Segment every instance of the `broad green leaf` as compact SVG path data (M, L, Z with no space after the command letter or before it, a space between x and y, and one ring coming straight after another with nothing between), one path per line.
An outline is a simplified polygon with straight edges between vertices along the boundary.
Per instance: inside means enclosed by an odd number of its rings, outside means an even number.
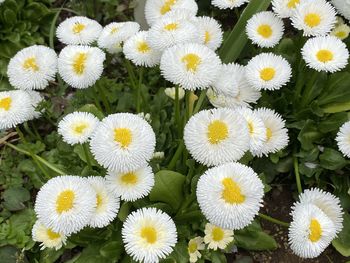
M339 253L346 257L350 257L350 217L349 213L345 213L343 216L344 220L343 224L343 228L341 232L339 233L337 238L332 241L332 244Z
M330 170L335 170L343 168L347 163L348 163L340 152L336 150L329 148L325 148L322 154L321 153L319 157L320 159L320 163L323 168Z
M321 134L314 120L308 120L307 121L304 126L300 132L298 136L298 140L299 140L301 144L303 149L308 150L310 150L315 147L314 146L313 143L321 138L322 138L322 132Z
M129 202L124 202L121 206L118 213L118 219L123 222L125 221L130 212L130 210L132 206L133 205Z
M162 170L155 174L155 184L149 196L151 201L159 201L167 203L175 209L179 208L182 202L183 198L183 185L185 181L185 176L179 173L167 170Z
M341 72L339 73L331 74L329 82L325 91L322 92L322 93L317 100L318 100L318 104L322 107L326 107L327 109L327 105L332 105L332 103L348 103L350 99L350 88L349 90L350 82L350 73L348 72Z
M79 158L86 163L87 163L86 155L84 149L83 145L79 144L78 144L74 146L74 151L77 155L78 153ZM94 158L90 150L91 149L87 149L87 154L92 166L98 166L98 164L96 160Z
M93 104L87 104L78 109L78 111L84 112L88 112L94 115L99 119L101 120L105 117L103 113Z
M349 102L338 103L334 103L328 104L322 107L323 111L326 113L335 113L349 111L350 109L350 102L348 101Z
M4 263L17 263L18 258L18 254L21 252L16 247L12 246L3 246L5 247L0 247L0 254L1 262ZM28 262L25 257L23 262Z
M189 262L189 256L187 248L187 242L183 241L179 241L174 248L173 252L169 255L167 259L172 259L177 263L185 263Z
M118 262L123 251L123 245L121 242L115 241L111 241L106 243L100 248L100 254L104 257L108 259L112 262Z
M25 206L24 202L28 201L30 199L30 195L29 191L25 188L21 187L15 187L7 189L3 194L3 198L4 200L3 204L5 208L11 211L16 211L21 210L25 208Z
M224 254L219 252L220 251L215 251L211 252L211 262L214 263L225 263L227 262L226 258Z

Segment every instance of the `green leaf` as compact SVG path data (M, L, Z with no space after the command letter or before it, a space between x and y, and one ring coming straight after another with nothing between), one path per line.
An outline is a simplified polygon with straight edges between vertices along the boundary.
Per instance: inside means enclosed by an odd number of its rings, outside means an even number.
M185 181L185 176L179 173L167 170L162 170L155 174L155 184L149 196L151 201L159 201L167 203L175 209L179 208L182 202L183 198L183 185Z
M320 159L320 163L323 168L330 170L337 170L343 168L347 163L347 162L341 153L336 150L329 148L325 148L322 154L321 153L319 157Z
M16 16L15 12L9 9L6 9L4 12L4 22L5 20L7 25L11 25L15 24L17 19Z
M124 222L129 214L130 210L132 206L133 205L129 202L124 202L121 206L119 211L118 213L118 217L120 221Z
M123 244L120 242L116 241L112 241L104 244L100 249L100 254L104 257L108 259L112 262L118 262L123 251Z
M0 254L1 262L4 263L15 263L20 262L16 260L18 260L18 256L20 252L16 247L10 246L3 246L5 247L0 247ZM25 260L22 262L27 262L26 257Z
M343 216L344 219L343 224L343 228L341 232L339 234L337 238L332 241L332 245L334 246L337 251L345 257L350 257L350 217L349 213L345 213Z
M91 114L95 115L98 119L102 120L105 117L103 113L93 104L87 104L78 109L78 111L91 113Z
M247 43L248 39L245 30L246 25L248 20L255 14L261 11L265 10L269 7L271 0L251 0L247 6L244 10L235 26L226 40L225 39L219 53L221 58L224 63L234 62L239 56L243 49Z
M86 156L85 154L83 145L79 144L78 144L74 146L74 153L78 154L79 158L86 163L87 163ZM90 159L92 167L93 166L98 166L98 164L96 160L94 158L89 148L88 151L88 158Z
M310 150L315 147L314 146L313 143L321 138L322 138L322 133L320 133L318 128L313 120L307 120L304 126L300 132L298 136L298 140L299 140L301 144L303 149L308 150Z
M211 253L211 262L214 263L225 263L227 262L226 258L224 254L218 251L214 251L212 252Z
M179 241L174 248L173 252L169 255L167 259L174 259L173 263L174 262L179 263L185 263L189 262L189 257L187 247L187 242L183 241Z
M4 203L3 204L5 208L11 211L16 211L21 210L25 208L25 206L24 202L28 201L30 199L30 195L29 191L25 188L21 187L14 187L6 190L3 194Z
M328 85L327 90L321 94L318 99L318 104L326 108L335 103L349 103L350 97L350 88L349 90L350 82L350 73L348 72L339 72L341 73L337 73L330 75L330 79Z

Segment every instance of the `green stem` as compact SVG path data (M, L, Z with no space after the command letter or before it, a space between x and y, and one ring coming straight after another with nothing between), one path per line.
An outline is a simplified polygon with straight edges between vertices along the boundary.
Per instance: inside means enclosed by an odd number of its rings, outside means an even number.
M175 118L175 122L178 129L178 133L180 137L181 136L182 130L182 126L180 122L180 107L179 92L179 88L177 85L175 88L175 97L174 104Z
M294 169L296 181L298 192L300 194L302 193L302 189L300 176L299 171L299 166L297 157L296 157L294 153L293 159Z
M82 145L84 152L84 153L86 160L89 169L91 172L92 168L89 152L88 145L89 144L86 143L82 144Z
M137 113L141 112L141 92L143 77L143 68L142 66L139 70L139 80L138 85L137 92L136 107Z
M35 155L31 155L32 158L38 167L45 176L46 180L43 180L44 179L42 178L41 178L43 183L52 178L50 176L38 160Z
M18 125L15 127L17 133L22 141L25 143L27 142L23 134Z
M137 88L136 82L137 82L135 74L132 66L129 60L125 59L125 63L126 67L129 77L131 83L133 88L136 90Z
M202 90L204 91L201 91L199 98L194 109L193 114L195 114L200 110L205 98L206 98L206 90Z
M169 170L173 170L175 167L177 162L181 155L184 148L184 142L181 140L175 153L168 166L168 167Z
M267 215L261 213L257 214L259 215L259 217L265 220L273 223L276 224L280 225L284 227L289 227L289 223L281 221L277 219L271 217Z
M98 84L96 85L99 93L101 97L102 102L107 112L107 113L111 113L111 107L108 100L105 92L105 88L102 85Z
M81 13L76 11L72 9L66 8L55 8L51 9L51 11L55 12L62 11L60 10L72 13L79 16L81 15Z
M313 88L314 85L316 81L319 74L319 72L315 71L314 71L310 77L309 81L308 81L305 89L302 95L301 102L301 104L300 104L302 108L306 106L310 101L310 98L312 94Z

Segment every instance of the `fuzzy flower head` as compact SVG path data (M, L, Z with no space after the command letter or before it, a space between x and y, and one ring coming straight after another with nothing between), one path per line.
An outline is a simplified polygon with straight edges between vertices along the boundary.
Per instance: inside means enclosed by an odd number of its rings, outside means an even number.
M58 132L63 138L65 142L72 145L77 144L82 144L88 141L94 130L99 122L99 121L93 114L85 112L74 112L67 115L59 122L58 127Z
M203 16L201 17L197 17L193 19L193 23L196 25L200 32L200 37L201 41L200 43L205 45L211 49L215 51L216 50L220 47L223 40L223 32L220 25L217 20L207 16Z
M176 99L176 87L171 87L173 88L166 88L164 91L166 95L167 96L174 100ZM185 94L185 90L183 88L179 87L178 90L178 96L179 98L177 99L182 100L184 98Z
M324 36L322 37L317 37L309 39L305 44L301 51L303 58L308 66L313 69L317 71L322 71L329 72L333 73L341 70L347 66L349 57L349 52L346 45L339 39L333 36Z
M291 77L292 71L291 67L289 63L286 59L281 56L270 53L262 53L252 58L248 63L246 67L246 76L248 83L258 90L276 90L280 88L288 83Z
M284 25L282 20L274 15L274 13L269 11L261 12L256 14L250 19L248 20L246 28L246 32L249 38L252 42L260 47L271 48L278 44L282 37L284 32Z
M83 46L67 46L60 52L58 60L58 70L60 75L64 81L74 88L81 89L87 88L95 84L96 81L101 77L103 70L103 63L106 57L104 52L100 49L95 47Z
M243 228L250 224L254 219L262 205L262 200L264 193L264 186L261 180L251 168L239 163L227 163L207 170L199 179L196 192L199 205L202 212L209 222L223 228L238 230Z
M139 209L133 212L127 217L122 229L122 236L125 247L126 253L130 255L135 260L139 262L150 263L157 263L162 259L169 255L172 251L177 242L177 235L175 223L173 221L170 216L163 212L154 208L142 208L144 209Z
M35 205L35 211L39 220L47 227L57 233L62 233L68 235L79 231L89 224L92 216L96 208L96 196L95 192L86 179L76 176L59 176L51 179L45 184L41 188L37 195Z
M331 0L331 2L335 7L339 13L347 19L350 20L350 0Z
M128 113L118 113L107 116L100 122L92 136L90 144L92 153L99 164L104 167L110 170L125 173L136 170L141 167L145 166L152 157L155 149L155 134L151 127L146 120L137 115Z
M350 121L348 121L341 126L339 131L337 134L336 139L339 150L342 152L345 157L350 158ZM0 102L1 104L1 99Z
M302 0L272 0L272 8L275 13L281 18L287 18L292 16L293 12L296 7Z
M106 179L108 183L107 187L115 196L120 196L122 200L129 201L134 201L138 199L142 198L148 195L153 187L155 182L154 179L154 174L151 167L147 165L131 172L123 173L109 171Z
M225 249L228 245L230 243L234 240L234 234L233 230L225 229L219 227L209 223L207 223L205 227L205 233L204 242L209 245L208 246L209 249L217 250L218 248L221 249Z
M295 208L292 214L293 218L289 228L289 243L293 252L301 258L314 258L320 255L330 244L336 235L336 230L334 224L329 217L328 217L316 206L312 204L298 204Z
M239 7L248 2L250 1L248 0L211 0L211 4L214 6L218 7L220 9L231 9Z
M16 53L16 55L10 60L7 71L8 78L11 85L18 89L29 90L36 89L41 90L48 86L50 81L54 81L57 70L57 56L54 50L48 47L40 45L35 45L23 49Z
M201 255L200 250L204 250L205 248L204 239L201 237L195 237L188 242L188 248L189 258L191 263L197 262L197 260L201 258Z
M53 248L56 250L60 249L66 242L67 236L62 233L58 233L53 231L49 228L45 227L39 220L37 220L34 225L32 229L32 237L35 242L40 242L41 251L42 250L46 248Z
M102 26L96 21L82 16L74 16L76 17L71 17L65 20L57 27L56 34L59 41L67 45L89 45L96 41L100 34L102 30Z
M291 17L292 24L295 28L303 31L303 36L320 36L327 35L331 31L334 26L336 22L336 13L334 7L328 2L324 0L302 0L296 7Z
M350 31L350 27L346 24L340 24L342 25L337 25L332 31L330 34L332 36L334 36L341 40L343 40L349 37Z
M148 39L149 31L142 31L137 33L133 36L126 40L123 47L123 52L126 58L130 60L137 66L141 66L152 67L158 65L160 61L161 56L161 52L150 47L150 45L147 39Z
M189 90L204 89L212 85L219 73L221 61L214 51L204 45L198 44L188 43L174 46L166 50L165 51L162 56L160 66L161 72L165 79L166 79L174 84L179 85L183 88Z
M187 10L187 11L190 15L194 17L197 13L198 9L197 3L193 0L148 0L146 1L145 10L145 16L147 23L151 26L165 16L179 9L182 10Z
M140 29L140 25L135 22L127 21L129 22L113 22L105 26L102 31L99 37L97 42L99 47L106 50L110 53L117 53L122 50L121 44L128 39L136 34Z

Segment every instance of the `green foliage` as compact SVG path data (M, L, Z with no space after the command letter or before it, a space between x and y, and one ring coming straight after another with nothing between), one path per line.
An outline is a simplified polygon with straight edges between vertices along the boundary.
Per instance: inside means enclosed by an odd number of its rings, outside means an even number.
M338 236L332 243L339 253L346 257L350 257L350 217L349 213L345 213L343 217L344 218L343 229L341 233Z

